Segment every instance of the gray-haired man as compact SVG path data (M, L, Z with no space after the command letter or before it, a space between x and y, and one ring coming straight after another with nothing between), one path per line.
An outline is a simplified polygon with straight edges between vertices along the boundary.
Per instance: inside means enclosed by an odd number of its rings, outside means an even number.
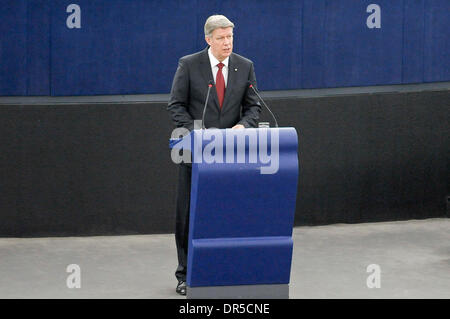
M258 120L261 107L257 97L249 87L250 82L256 87L256 81L253 64L250 60L232 52L233 48L233 36L234 24L222 15L213 15L208 18L205 24L205 37L208 47L204 50L181 58L173 81L170 100L167 108L176 127L183 127L190 130L194 129L194 120L201 120L209 82L213 81L215 85L211 92L205 116L205 127L242 129L243 128L257 127ZM178 267L175 274L178 282L176 291L181 295L186 295L186 283L188 240L190 199L191 167L185 164L179 164L179 170L176 215L176 225L175 234L178 257Z

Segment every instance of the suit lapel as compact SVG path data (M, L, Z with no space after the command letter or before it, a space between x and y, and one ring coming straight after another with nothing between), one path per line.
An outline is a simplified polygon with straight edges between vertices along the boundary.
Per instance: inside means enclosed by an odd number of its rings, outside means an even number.
M201 60L201 64L200 68L202 73L203 79L204 77L205 87L207 88L210 81L214 83L214 79L208 54L208 50L209 46L203 51L203 55ZM214 85L211 89L210 96L214 102L214 104L217 109L218 112L220 110L219 105L217 93L217 92Z

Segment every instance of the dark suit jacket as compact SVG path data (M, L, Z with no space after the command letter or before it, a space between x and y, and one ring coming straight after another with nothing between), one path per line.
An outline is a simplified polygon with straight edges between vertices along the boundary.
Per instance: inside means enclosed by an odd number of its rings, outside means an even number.
M228 128L240 123L247 128L257 126L261 106L255 93L248 86L248 81L252 81L253 85L257 85L253 65L251 61L233 52L229 58L229 64L227 84L222 110L220 110L215 85L211 88L209 100L205 115L205 127ZM201 120L209 82L214 80L207 49L181 58L172 85L170 100L167 108L176 127L184 127L190 130L194 129L194 120Z

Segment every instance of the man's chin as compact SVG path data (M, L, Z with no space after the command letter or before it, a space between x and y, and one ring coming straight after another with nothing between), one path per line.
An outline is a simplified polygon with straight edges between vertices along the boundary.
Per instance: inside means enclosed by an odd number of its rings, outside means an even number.
M223 55L221 55L225 58L226 58L231 55L232 51L230 50L231 51L227 51L223 52Z

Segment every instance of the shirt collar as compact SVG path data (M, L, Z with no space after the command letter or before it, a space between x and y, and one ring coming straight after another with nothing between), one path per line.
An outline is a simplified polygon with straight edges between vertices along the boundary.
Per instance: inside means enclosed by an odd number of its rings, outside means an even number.
M216 57L212 54L211 49L210 47L208 50L209 60L210 58L211 67L215 67L216 66L220 63ZM229 58L228 56L222 63L228 68Z

